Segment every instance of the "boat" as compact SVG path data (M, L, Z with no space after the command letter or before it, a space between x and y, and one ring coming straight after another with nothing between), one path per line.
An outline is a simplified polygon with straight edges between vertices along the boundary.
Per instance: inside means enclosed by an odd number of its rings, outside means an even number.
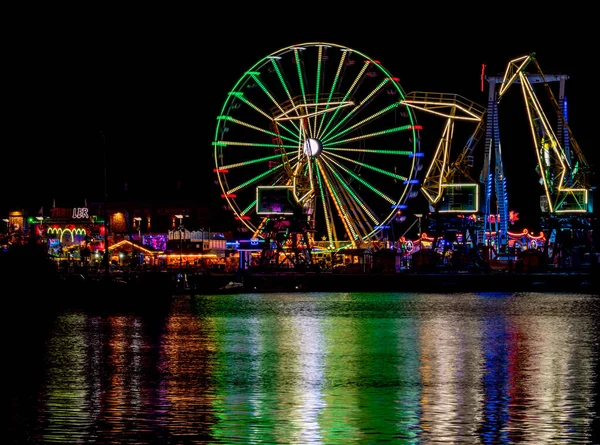
M244 284L241 282L233 281L229 281L226 285L222 286L217 289L217 293L230 294L236 293L243 292L245 288Z

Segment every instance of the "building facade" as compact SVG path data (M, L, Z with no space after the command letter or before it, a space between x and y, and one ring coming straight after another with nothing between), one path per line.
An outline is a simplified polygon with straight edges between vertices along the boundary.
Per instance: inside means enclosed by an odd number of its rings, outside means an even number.
M232 238L232 233L212 229L211 210L188 203L129 202L91 203L87 206L67 208L54 207L44 214L40 211L37 215L30 215L24 210L12 210L4 220L5 224L1 245L7 250L11 244L21 244L32 241L43 244L49 256L64 268L99 269L107 261L115 268L200 268L229 271L237 267L236 251L226 242Z

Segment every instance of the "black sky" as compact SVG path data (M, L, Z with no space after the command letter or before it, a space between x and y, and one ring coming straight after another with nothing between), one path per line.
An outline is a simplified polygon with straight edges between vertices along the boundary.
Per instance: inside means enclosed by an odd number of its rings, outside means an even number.
M486 63L488 74L500 74L511 59L534 51L544 73L568 73L567 93L570 103L570 126L591 165L599 161L594 141L596 120L589 108L591 94L595 94L588 53L590 29L556 38L525 28L515 35L508 26L480 22L456 27L436 26L429 20L397 21L382 12L380 21L363 22L359 14L351 19L324 17L318 23L332 22L330 26L304 26L266 19L258 24L242 18L215 19L216 27L207 26L212 19L205 15L195 20L161 19L160 11L156 11L151 22L109 20L87 33L85 21L73 28L26 28L15 34L3 58L6 73L3 103L5 114L3 137L0 214L13 208L49 206L54 200L58 206L70 206L103 198L103 154L107 152L109 189L119 189L126 183L131 190L147 190L150 195L182 186L194 191L199 200L218 206L220 191L214 186L212 151L215 121L228 92L240 76L262 57L292 44L320 41L347 46L380 61L399 81L406 93L415 90L455 93L486 106L487 90L481 91L481 66ZM525 109L516 98L501 130L505 168L509 184L522 182L534 169L534 152L527 153ZM512 186L518 211L526 212L525 196L533 185ZM435 147L421 146L423 151L430 154ZM439 128L430 131L437 136ZM537 190L532 199L537 203Z

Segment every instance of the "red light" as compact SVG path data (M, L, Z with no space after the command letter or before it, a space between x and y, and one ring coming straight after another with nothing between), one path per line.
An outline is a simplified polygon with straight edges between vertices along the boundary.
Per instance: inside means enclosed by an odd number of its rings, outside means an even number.
M228 169L215 169L217 168L213 169L213 172L218 173L228 173Z
M421 130L423 129L422 125L414 125L416 126L411 126L410 129Z
M483 93L484 89L485 71L486 66L487 65L483 64L481 66L481 90Z
M224 198L235 198L238 196L235 194L221 194L221 197Z
M235 219L238 220L249 220L250 218L251 217L247 216L243 215L245 216L235 216Z

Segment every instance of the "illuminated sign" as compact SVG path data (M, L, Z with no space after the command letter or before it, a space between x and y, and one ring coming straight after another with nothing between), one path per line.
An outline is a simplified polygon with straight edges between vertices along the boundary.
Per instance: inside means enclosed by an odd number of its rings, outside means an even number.
M80 208L71 208L73 209L65 208L51 208L51 218L61 218L84 219L90 219L89 210L87 207Z
M73 212L72 217L74 219L89 219L89 213L88 208L83 207L85 208L73 208Z

